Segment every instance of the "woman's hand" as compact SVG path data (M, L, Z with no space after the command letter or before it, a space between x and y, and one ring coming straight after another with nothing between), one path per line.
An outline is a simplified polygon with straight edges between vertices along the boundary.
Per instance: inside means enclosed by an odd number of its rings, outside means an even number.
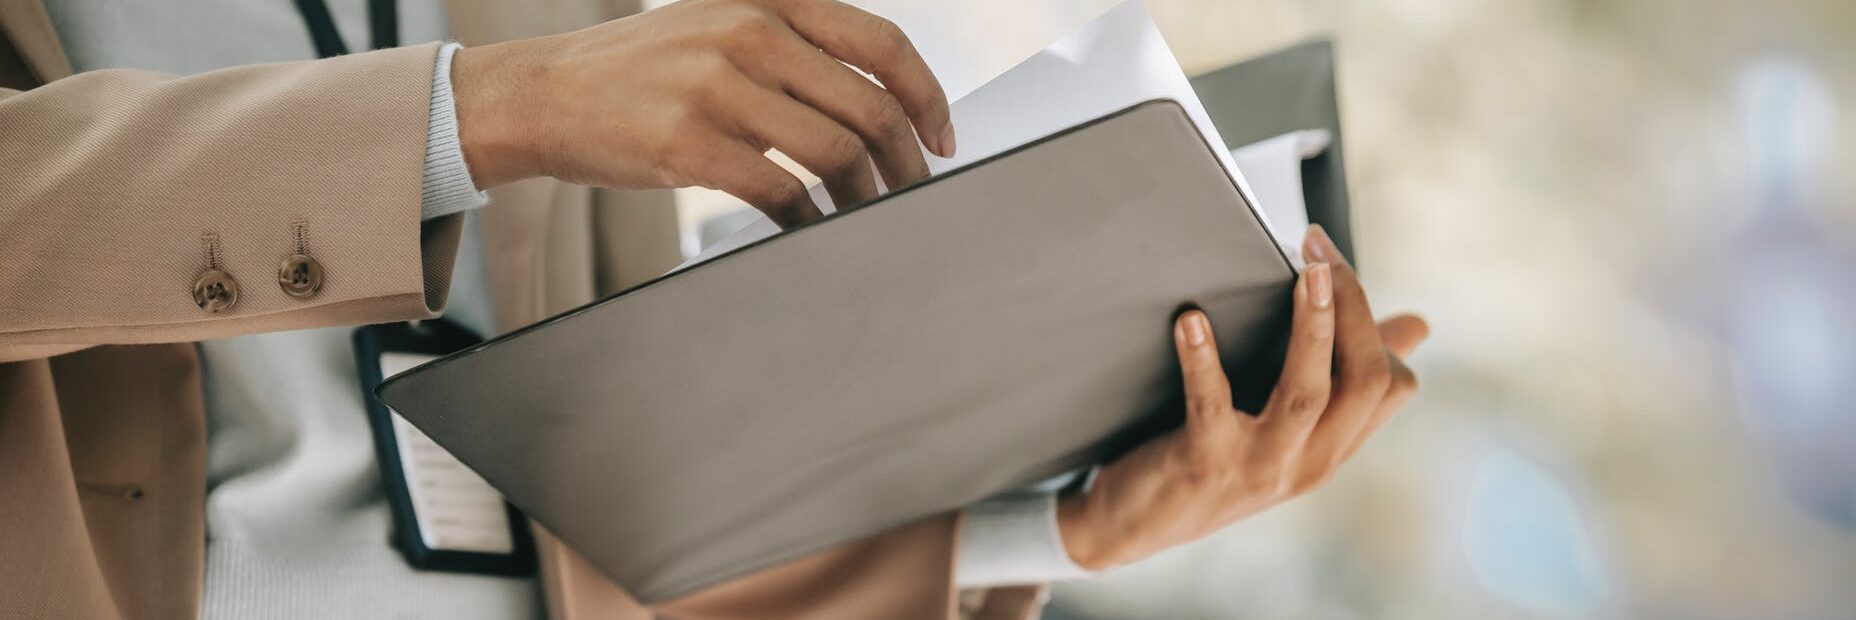
M763 155L775 148L821 178L836 205L848 207L876 196L872 161L890 189L924 179L928 171L916 140L943 157L954 154L955 139L943 90L909 40L893 23L835 0L684 0L666 7L576 32L462 50L455 56L453 75L463 150L479 189L539 175L620 190L698 186L722 190L744 200L785 227L820 215L801 181ZM862 68L882 81L876 84L842 63Z
M1263 411L1255 417L1235 409L1207 318L1196 309L1180 316L1175 327L1175 341L1184 376L1188 407L1185 427L1149 442L1100 470L1092 487L1084 494L1063 498L1059 504L1058 518L1063 543L1076 563L1093 570L1129 563L1207 535L1231 523L1312 490L1325 482L1416 391L1415 375L1400 361L1429 333L1425 322L1414 316L1400 316L1375 325L1363 288L1330 239L1316 226L1304 244L1308 266L1296 286L1291 340L1282 375Z

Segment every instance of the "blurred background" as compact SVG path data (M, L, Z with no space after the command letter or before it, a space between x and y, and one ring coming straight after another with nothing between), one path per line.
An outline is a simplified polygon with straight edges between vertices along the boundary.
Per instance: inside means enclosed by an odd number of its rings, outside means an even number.
M1420 311L1433 323L1434 337L1412 360L1424 386L1416 400L1326 488L1193 545L1094 579L1057 586L1049 619L1141 618L1539 618L1856 619L1856 258L1856 128L1856 3L1849 0L1499 0L1384 0L1146 0L1169 44L1189 74L1203 73L1316 36L1335 40L1356 245L1378 312ZM694 191L680 196L688 251L742 223L732 199Z
M1212 539L1097 578L1056 587L1051 618L1856 618L1856 251L1856 52L1856 3L1845 0L1500 0L1386 0L1148 0L1148 5L1188 74L1211 70L1315 35L1335 38L1357 246L1377 311L1423 311L1436 333L1412 361L1424 385L1419 396L1328 488L1230 528Z

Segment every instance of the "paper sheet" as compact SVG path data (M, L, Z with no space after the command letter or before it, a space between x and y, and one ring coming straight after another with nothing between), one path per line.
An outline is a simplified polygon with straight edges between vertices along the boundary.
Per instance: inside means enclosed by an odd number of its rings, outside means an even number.
M1116 5L1119 0L849 0L851 4L899 24L938 78L950 102L960 100L1051 44L1072 33Z
M1327 130L1313 129L1292 132L1240 147L1232 151L1232 156L1249 181L1263 211L1267 213L1270 230L1297 268L1301 268L1301 243L1309 225L1301 168L1301 161L1323 153L1333 139Z
M498 554L514 553L515 545L503 496L485 480L397 413L390 413L401 464L422 543L430 549ZM399 352L385 352L379 357L383 378L389 378L420 364L434 360L439 356Z
M1324 153L1332 139L1331 133L1322 129L1311 129L1292 132L1242 146L1230 152L1251 185L1262 207L1268 214L1272 232L1299 269L1300 245L1309 224L1301 168L1302 161ZM708 248L722 241L760 217L758 212L744 205L737 210L712 217L700 223L700 248Z
M950 160L927 156L931 173L938 174L987 157L1140 102L1155 99L1176 99L1212 145L1224 144L1163 37L1140 0L1125 0L953 103L951 109L959 140L959 152ZM956 17L951 11L940 10L931 28L919 28L902 13L886 15L910 32L918 46L937 47L927 40L937 32L953 32L959 28L947 25L989 18L985 11L975 8ZM694 264L778 232L777 226L762 216L734 234L701 252L682 266ZM1214 152L1254 205L1258 203L1231 155L1220 147ZM946 71L964 81L979 73L957 65L957 60L941 60L946 64L933 67L939 76ZM834 210L822 187L814 186L812 194L823 211ZM1258 212L1268 226L1269 213ZM902 4L886 0L880 4Z
M847 3L886 18L902 27L922 56L936 74L950 102L958 100L1116 5L1118 0L846 0ZM661 8L675 0L646 0L644 6L649 9Z

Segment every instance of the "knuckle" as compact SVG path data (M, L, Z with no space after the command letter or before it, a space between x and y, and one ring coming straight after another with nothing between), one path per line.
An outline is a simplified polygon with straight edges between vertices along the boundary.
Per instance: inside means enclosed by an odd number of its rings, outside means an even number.
M797 209L801 198L805 196L806 190L797 180L789 178L770 178L763 183L762 196L768 205L787 210Z
M696 117L700 115L696 108L715 109L717 105L728 100L727 88L723 84L727 81L720 78L725 74L720 70L705 66L699 70L709 77L695 81L688 86L688 95L690 106L682 112L682 117Z
M1299 338L1300 344L1305 347L1317 350L1330 349L1333 344L1333 335L1331 330L1313 330L1312 329L1304 332Z
M872 137L881 140L894 140L910 136L908 126L908 116L895 97L887 91L879 89L863 107L863 123Z
M663 125L669 130L658 146L659 154L667 159L679 157L684 153L695 149L690 148L700 141L687 139L682 137L707 135L709 131L709 119L694 105L684 104L669 113L667 122Z
M867 150L861 139L847 131L837 131L831 136L822 153L822 165L826 166L831 173L844 174L856 171L868 158Z
M1222 411L1230 406L1221 398L1212 394L1195 393L1188 396L1188 411L1195 415L1214 415L1224 412Z
M1344 375L1349 390L1369 395L1375 398L1384 394L1387 390L1391 382L1391 369L1389 364L1383 356L1377 356L1370 360L1357 364Z
M1284 412L1294 417L1303 417L1316 415L1325 409L1328 396L1326 391L1308 387L1296 387L1289 390L1285 395L1285 399L1282 405Z
M1193 491L1202 491L1206 489L1215 488L1228 482L1229 470L1223 466L1216 454L1209 450L1200 449L1189 451L1183 471L1182 483Z
M1381 362L1370 367L1367 377L1367 390L1370 394L1382 396L1390 389L1393 376L1389 364Z
M872 21L867 31L874 37L875 47L874 51L879 59L884 62L894 62L899 60L910 51L912 45L901 28L889 20L881 17L872 16Z
M1268 492L1268 496L1272 498L1286 498L1294 496L1294 486L1290 478L1278 478Z
M733 77L737 72L733 62L717 50L692 54L684 61L682 80L684 92L688 93L690 98L698 103L709 104L725 101L727 86L735 83Z
M744 2L735 4L733 10L726 16L723 30L731 40L742 42L761 42L776 33L776 29L781 23L778 18L765 8L755 3Z
M1272 464L1254 465L1246 470L1244 480L1244 487L1254 494L1276 495L1283 489L1286 478L1281 464Z
M698 53L691 54L688 60L690 64L690 78L709 78L734 72L733 62L719 50L704 50Z

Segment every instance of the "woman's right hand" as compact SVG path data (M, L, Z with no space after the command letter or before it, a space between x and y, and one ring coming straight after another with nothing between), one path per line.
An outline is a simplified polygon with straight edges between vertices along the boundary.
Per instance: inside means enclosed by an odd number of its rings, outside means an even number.
M775 148L821 178L835 204L850 207L878 194L871 162L892 190L925 178L929 173L917 142L944 158L953 154L956 142L943 90L909 40L892 22L834 0L685 0L662 8L571 33L464 49L454 57L453 82L465 158L479 189L539 175L619 190L700 186L732 193L786 227L820 215L801 181L764 155ZM863 77L844 62L873 74L881 85Z

